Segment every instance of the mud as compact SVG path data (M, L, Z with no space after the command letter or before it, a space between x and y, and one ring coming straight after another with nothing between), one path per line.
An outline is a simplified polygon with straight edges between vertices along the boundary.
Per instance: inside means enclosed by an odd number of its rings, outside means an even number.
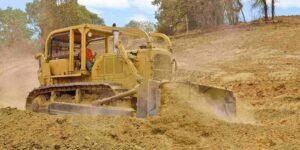
M144 119L120 117L86 116L50 116L46 114L38 114L11 108L0 109L0 149L300 149L300 143L300 110L299 77L300 73L299 48L300 24L299 17L285 17L277 24L243 25L218 30L214 32L202 34L192 34L173 39L175 55L179 63L179 71L176 78L182 80L189 80L202 84L223 87L233 91L237 98L237 116L233 118L224 117L215 113L211 107L203 103L203 99L182 85L170 84L163 87L162 94L162 107L158 116ZM1 85L1 94L0 105L16 107L10 97L4 98L3 85ZM22 81L13 79L16 83L23 84L36 82L36 78L26 77ZM5 81L10 78L3 78L14 74L6 75L2 66L10 66L6 63L1 62L1 69L0 80ZM31 89L32 84L27 88L13 91L24 92ZM13 100L20 104L24 102L23 98ZM25 66L18 69L26 69Z

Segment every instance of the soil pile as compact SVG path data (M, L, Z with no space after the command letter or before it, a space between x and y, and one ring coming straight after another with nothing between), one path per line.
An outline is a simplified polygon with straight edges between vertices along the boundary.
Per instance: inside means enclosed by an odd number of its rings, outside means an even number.
M34 149L61 149L117 149L181 149L192 148L190 149L213 148L217 149L224 148L249 148L250 146L254 148L264 148L297 149L299 135L294 134L297 129L297 113L286 112L289 117L284 120L276 120L267 126L254 120L249 123L240 120L223 118L223 121L213 115L211 115L195 105L196 100L194 96L191 100L188 94L181 94L189 92L182 85L172 84L164 86L162 98L162 110L157 117L144 119L121 117L85 116L50 116L46 114L38 114L30 112L25 112L10 108L0 109L0 128L1 132L0 139L0 144L2 148ZM238 103L238 118L252 118L240 112L243 107ZM201 105L201 100L198 101Z

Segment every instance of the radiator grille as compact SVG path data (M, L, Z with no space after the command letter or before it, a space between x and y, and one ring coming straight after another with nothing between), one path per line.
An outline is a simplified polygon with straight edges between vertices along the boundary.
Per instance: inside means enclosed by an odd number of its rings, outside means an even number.
M158 54L156 55L155 55L153 63L153 79L156 80L160 80L158 81L165 80L171 80L172 76L172 62L171 57L167 55Z

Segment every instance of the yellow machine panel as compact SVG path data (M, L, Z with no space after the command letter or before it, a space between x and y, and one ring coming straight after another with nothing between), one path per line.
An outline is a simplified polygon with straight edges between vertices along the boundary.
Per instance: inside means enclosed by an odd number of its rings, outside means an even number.
M56 59L58 60L53 60L49 61L51 75L55 76L58 75L66 75L68 74L69 60L67 59Z

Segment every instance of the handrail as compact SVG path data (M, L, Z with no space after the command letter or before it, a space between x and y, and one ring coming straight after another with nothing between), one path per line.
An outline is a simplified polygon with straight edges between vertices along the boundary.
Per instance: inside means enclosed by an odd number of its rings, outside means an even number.
M126 63L129 67L132 73L135 77L138 83L141 83L143 81L143 77L139 75L137 69L132 62L128 57L127 53L120 40L115 46L119 49L119 52L121 56L125 61Z
M150 33L150 35L149 33L150 37L154 37L163 39L165 43L166 48L172 53L172 43L169 37L166 35L162 33Z
M34 56L37 61L38 59L39 65L41 68L42 64L46 62L44 55L45 54L39 53Z

